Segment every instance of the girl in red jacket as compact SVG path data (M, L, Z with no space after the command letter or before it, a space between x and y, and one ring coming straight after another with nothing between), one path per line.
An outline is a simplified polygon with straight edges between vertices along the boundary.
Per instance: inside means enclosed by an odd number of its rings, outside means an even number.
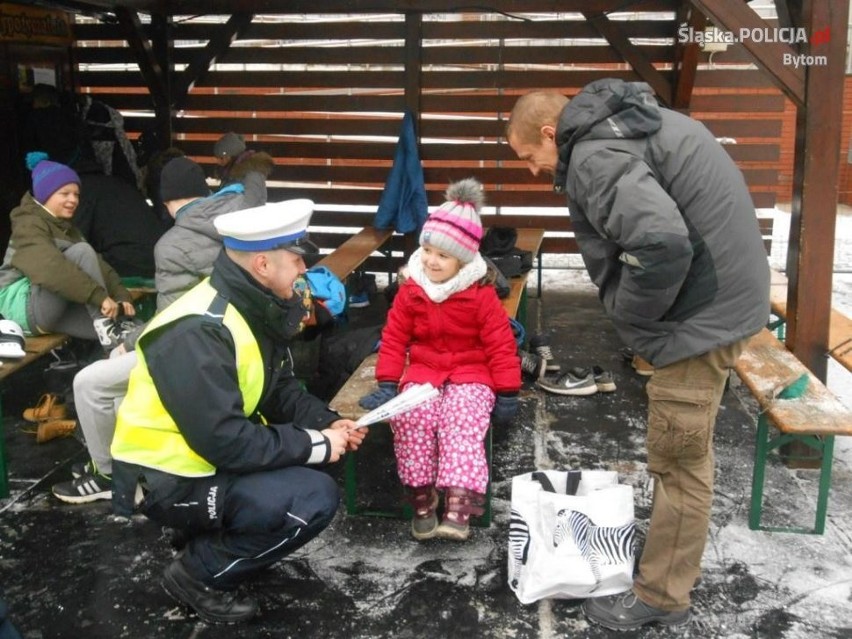
M446 192L447 201L426 220L420 238L420 246L409 259L407 277L395 297L383 331L376 370L379 389L361 399L361 406L372 409L384 403L411 384L430 383L440 391L439 397L391 420L398 473L409 492L415 511L411 533L417 541L437 537L464 541L469 536L469 516L481 514L489 478L484 442L492 417L496 425L508 423L517 411L517 393L521 384L520 364L514 336L479 249L483 231L479 213L483 200L482 185L472 178L453 183ZM445 492L445 508L440 526L436 514L440 490Z

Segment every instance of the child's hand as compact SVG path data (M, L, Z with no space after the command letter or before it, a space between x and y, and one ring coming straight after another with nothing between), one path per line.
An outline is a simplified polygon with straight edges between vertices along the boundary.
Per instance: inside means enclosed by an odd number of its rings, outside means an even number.
M397 384L393 382L380 382L377 389L371 393L362 397L359 401L360 406L368 410L372 410L393 399L397 394Z
M517 393L512 394L497 394L495 404L491 414L492 423L496 426L505 426L509 425L517 413L519 405Z

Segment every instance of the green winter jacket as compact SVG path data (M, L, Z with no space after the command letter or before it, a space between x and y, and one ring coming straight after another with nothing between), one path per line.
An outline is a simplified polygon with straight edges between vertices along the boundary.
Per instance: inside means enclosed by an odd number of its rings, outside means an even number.
M19 206L11 212L11 238L0 271L0 289L4 289L25 277L33 284L53 292L74 303L93 305L99 307L108 296L118 302L131 301L131 293L122 285L120 277L111 266L99 256L100 268L107 286L106 290L97 282L75 265L64 257L63 251L73 244L86 241L70 220L55 218L27 192L23 197Z

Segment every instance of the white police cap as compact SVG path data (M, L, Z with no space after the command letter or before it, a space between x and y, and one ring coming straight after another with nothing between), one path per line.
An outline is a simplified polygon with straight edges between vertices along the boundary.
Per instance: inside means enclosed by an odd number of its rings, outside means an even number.
M309 240L307 231L312 213L314 203L308 199L293 199L252 208L221 215L213 221L218 233L222 236L224 245L228 248L243 251L253 252L277 249L284 249L300 255L313 255L319 252L317 246Z

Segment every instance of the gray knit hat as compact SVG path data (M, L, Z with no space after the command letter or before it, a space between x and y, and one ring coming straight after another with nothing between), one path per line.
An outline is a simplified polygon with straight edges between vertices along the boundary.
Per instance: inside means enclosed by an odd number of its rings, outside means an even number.
M479 212L484 202L483 188L480 182L473 178L468 178L451 184L446 193L446 202L431 214L424 224L419 241L420 245L427 244L457 258L464 264L470 263L478 251L483 234L483 230Z
M246 146L242 136L233 132L229 132L222 136L214 145L214 155L217 157L236 157L246 151Z

